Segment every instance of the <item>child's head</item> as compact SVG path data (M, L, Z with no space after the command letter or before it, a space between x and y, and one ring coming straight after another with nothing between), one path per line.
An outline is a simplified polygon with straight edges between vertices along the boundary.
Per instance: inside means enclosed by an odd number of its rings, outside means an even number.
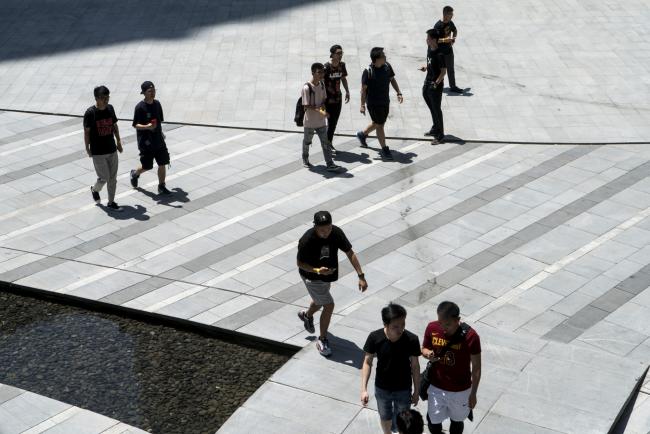
M423 419L421 415L418 411L414 409L406 410L399 413L396 418L396 423L398 430L399 434L422 434L424 431L424 423Z
M400 305L392 303L391 303L382 309L381 313L383 322L386 332L386 334L389 340L395 342L401 337L405 329L406 309Z
M448 22L449 21L453 18L453 13L454 11L452 7L450 6L445 6L443 9L443 20Z

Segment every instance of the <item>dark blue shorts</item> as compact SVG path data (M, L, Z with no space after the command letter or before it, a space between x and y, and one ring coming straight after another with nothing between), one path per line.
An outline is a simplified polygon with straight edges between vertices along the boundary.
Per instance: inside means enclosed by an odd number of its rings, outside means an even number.
M393 420L393 424L396 417L399 412L410 409L411 405L411 391L410 389L398 391L391 391L382 389L375 386L375 396L377 403L378 412L381 420Z

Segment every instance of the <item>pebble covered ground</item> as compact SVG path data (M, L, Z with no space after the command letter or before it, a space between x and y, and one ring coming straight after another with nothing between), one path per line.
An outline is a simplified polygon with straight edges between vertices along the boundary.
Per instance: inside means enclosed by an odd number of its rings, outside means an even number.
M158 325L0 291L0 383L11 385L105 415L153 433L214 433L238 407L275 371L290 358L285 351L276 353L230 342L172 327Z

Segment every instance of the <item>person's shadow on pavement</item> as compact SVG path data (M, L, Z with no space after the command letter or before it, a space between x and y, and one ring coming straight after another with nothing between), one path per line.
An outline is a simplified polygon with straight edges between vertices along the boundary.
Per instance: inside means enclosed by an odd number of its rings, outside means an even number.
M327 171L326 165L314 165L311 167L309 167L309 171L322 175L325 179L336 178L351 178L354 176L348 172L346 168L342 167L340 171L334 172Z
M360 370L362 367L364 356L364 351L353 342L340 337L336 336L329 332L328 335L329 342L332 349L332 355L326 358L329 360L338 363L353 367ZM318 338L315 336L310 336L305 338L313 342Z
M175 202L182 203L186 203L190 201L187 193L182 188L176 187L170 190L171 194L167 195L163 195L155 193L151 191L146 190L140 187L137 187L136 190L160 204L171 207L176 208L182 208L182 205L171 205Z
M454 92L450 91L448 87L443 89L443 94L444 92L447 96L454 97L460 97L458 96L470 97L474 95L471 91L471 87L469 88L464 88L462 93Z
M459 145L463 145L467 143L466 142L465 140L454 135L447 134L444 138L445 142L450 143L454 143Z
M381 149L380 147L368 147L367 149L376 151L377 155L373 157L374 160L379 161L383 161L389 163L395 162L402 164L409 164L413 163L413 158L418 156L418 154L411 152L404 153L399 150L400 149L390 148L391 154L393 158L390 160L383 158L380 153Z
M333 159L339 162L346 163L353 163L358 162L364 164L370 164L371 160L368 154L364 152L357 154L352 152L344 151L337 151Z
M147 215L146 216L147 209L141 205L129 206L131 205L121 205L122 211L113 210L102 204L96 205L108 215L116 220L123 220L134 219L138 221L146 221L151 218Z

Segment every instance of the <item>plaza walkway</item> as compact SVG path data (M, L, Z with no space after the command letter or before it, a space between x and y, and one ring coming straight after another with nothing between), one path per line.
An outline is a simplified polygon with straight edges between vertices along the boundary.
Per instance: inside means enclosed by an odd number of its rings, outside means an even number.
M438 19L443 3L339 0L312 2L302 0L206 2L165 0L154 9L135 10L122 0L102 5L73 0L28 3L9 0L0 22L6 37L0 41L0 281L205 324L305 347L237 411L219 431L225 433L378 433L374 399L366 410L359 403L361 348L369 331L381 327L380 307L393 300L408 308L407 328L421 336L439 301L447 298L460 304L463 316L482 336L484 369L474 423L466 423L466 433L603 433L609 430L650 362L650 127L648 122L650 87L650 7L646 1L466 2L455 6L459 38L455 47L458 85L469 90L462 96L444 95L445 130L455 142L433 147L420 135L431 126L421 94L425 31ZM364 150L348 135L335 138L344 174L325 173L318 146L312 148L313 171L299 164L300 135L292 122L295 100L313 61L325 61L332 43L343 44L353 99L344 107L338 131L350 135L368 122L358 111L358 80L372 46L384 46L406 99L404 105L393 104L387 127L395 162L379 161L375 140ZM371 288L359 295L354 270L343 261L333 292L337 305L331 329L334 357L320 358L295 314L309 302L295 265L296 242L318 209L329 209L358 254ZM81 119L77 118L92 102L92 87L106 83L119 116L126 151L120 157L117 202L126 209L119 215L93 203L88 190L96 175L83 149ZM173 196L158 197L154 175L144 174L136 191L128 183L128 173L139 161L129 120L144 79L154 80L169 124L164 126L173 161L167 182ZM38 420L22 419L21 400L30 395L0 385L1 410L23 425L0 426L0 433L55 429L72 410L58 402ZM650 389L646 378L625 432L645 434L650 430ZM99 32L87 16L103 16L111 31ZM100 433L108 427L78 431ZM194 125L213 124L237 129Z

